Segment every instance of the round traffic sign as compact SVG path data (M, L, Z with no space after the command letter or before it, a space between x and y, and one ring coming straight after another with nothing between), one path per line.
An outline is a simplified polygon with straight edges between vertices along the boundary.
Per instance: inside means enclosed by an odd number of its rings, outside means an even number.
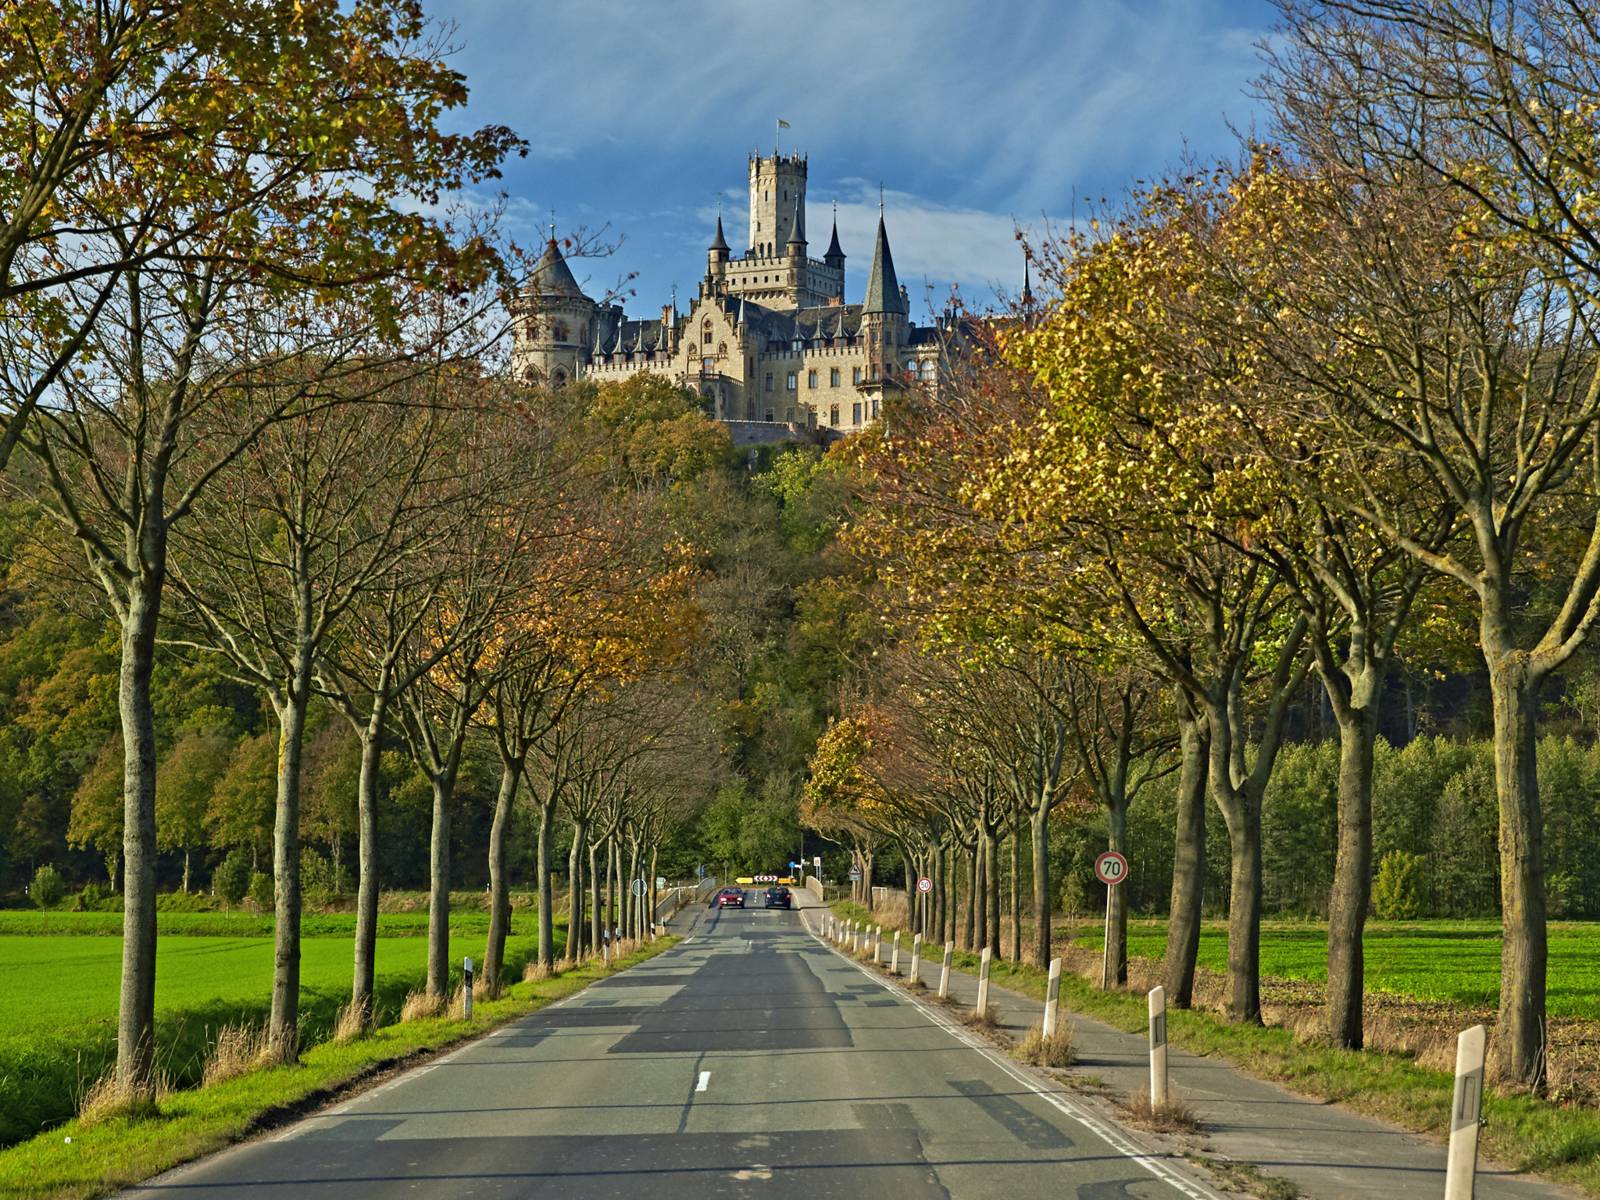
M1098 857L1095 864L1095 872L1098 879L1109 886L1116 886L1127 878L1128 866L1126 858L1118 852L1108 850Z
M930 893L933 885L930 877L920 877L917 882L917 889L919 893Z

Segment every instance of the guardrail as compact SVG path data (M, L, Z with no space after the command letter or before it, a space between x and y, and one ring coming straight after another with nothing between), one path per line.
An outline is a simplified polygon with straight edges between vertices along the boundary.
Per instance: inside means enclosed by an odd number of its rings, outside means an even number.
M670 888L657 904L654 916L655 924L661 925L690 903L703 900L716 889L717 883L715 877L707 877L693 885L678 885Z

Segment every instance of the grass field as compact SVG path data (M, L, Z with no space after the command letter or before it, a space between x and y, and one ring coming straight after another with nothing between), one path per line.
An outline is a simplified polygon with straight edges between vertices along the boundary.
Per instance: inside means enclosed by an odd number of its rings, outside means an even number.
M0 913L0 973L8 1000L0 1007L0 1145L9 1145L73 1114L80 1096L114 1061L121 948L120 937L87 935L120 933L121 913ZM156 991L158 1064L174 1086L191 1086L199 1080L215 1032L225 1024L263 1024L269 1012L273 951L270 919L243 913L162 913ZM353 916L348 914L307 916L302 947L302 1045L324 1041L351 989ZM425 979L425 912L382 914L377 949L377 1000L379 1022L393 1020L407 994ZM488 915L464 910L452 916L451 961L456 972L464 954L481 959ZM507 953L507 975L516 979L536 945L536 913L515 911ZM564 925L557 925L558 949L564 938Z
M1487 921L1373 922L1368 924L1364 941L1368 992L1490 1009L1498 1004L1501 942L1500 924ZM1553 1018L1600 1019L1600 923L1552 923L1549 928L1548 1010ZM1268 921L1263 923L1261 968L1264 976L1322 982L1326 979L1326 926ZM1129 924L1129 956L1158 960L1164 956L1167 929L1165 920L1136 920ZM1226 925L1216 921L1203 927L1198 957L1200 966L1221 972L1226 970ZM1099 951L1103 940L1098 922L1092 931L1074 939L1075 944Z

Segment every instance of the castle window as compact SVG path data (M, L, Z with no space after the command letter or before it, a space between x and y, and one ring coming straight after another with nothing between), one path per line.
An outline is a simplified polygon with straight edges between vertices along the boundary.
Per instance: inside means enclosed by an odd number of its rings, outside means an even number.
M774 414L772 409L766 409L764 417L765 421L771 423L774 419Z
M767 392L772 392L774 383L774 374L768 371L765 375L765 381L764 390Z
M727 346L725 342L718 343L717 352L718 357L725 357L727 353Z
M861 425L862 406L858 401L852 405L852 425L857 426Z
M879 399L874 397L871 402L871 415L874 420L878 419L879 415Z
M755 401L752 396L751 398L747 398L745 419L753 421L755 418Z
M807 385L809 389L816 389L818 386L818 373L815 369L807 372Z
M862 370L859 366L852 369L852 382L855 384L860 384L862 380Z
M839 424L839 414L840 412L839 405L835 404L830 407L830 425L836 428Z
M713 330L710 322L706 321L703 326L703 344L708 346L712 344L713 340Z
M872 347L876 347L878 344L878 333L875 331L870 334L869 343Z
M791 392L797 390L797 371L789 371L786 377L786 389Z
M553 386L559 388L563 386L567 380L566 374L563 370L557 369L552 376L552 382Z
M568 341L568 326L563 322L556 322L553 327L553 340L564 343Z
M841 382L841 372L839 368L832 368L830 371L830 386L836 388L840 386Z

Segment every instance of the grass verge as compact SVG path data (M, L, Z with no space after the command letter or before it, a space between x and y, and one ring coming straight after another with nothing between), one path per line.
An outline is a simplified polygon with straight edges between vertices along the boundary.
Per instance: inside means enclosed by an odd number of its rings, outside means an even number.
M176 1092L163 1099L155 1115L109 1118L86 1127L75 1119L0 1153L0 1198L7 1200L91 1200L222 1148L280 1120L308 1110L380 1072L415 1060L537 1010L668 948L678 939L666 937L642 946L607 968L595 960L550 978L510 985L498 1000L476 1003L472 1021L435 1017L381 1027L368 1036L345 1042L326 1042L308 1049L297 1065L251 1071L211 1086Z
M1281 1082L1304 1095L1335 1102L1417 1132L1447 1137L1453 1083L1451 1074L1423 1067L1399 1054L1345 1050L1299 1038L1287 1028L1237 1025L1212 1012L1173 1009L1168 1012L1168 1040L1192 1053L1225 1059L1257 1077ZM1484 1101L1483 1155L1515 1170L1536 1172L1571 1183L1593 1197L1600 1197L1600 1110L1560 1105L1528 1096L1488 1092ZM1064 1008L1133 1034L1145 1031L1148 1017L1144 994L1100 990L1076 975L1062 973L1060 999ZM1045 970L1029 965L996 960L991 967L992 984L1043 1001L1047 980ZM863 907L842 900L831 907L843 919L864 919L868 914ZM975 975L979 955L957 949L953 965Z

